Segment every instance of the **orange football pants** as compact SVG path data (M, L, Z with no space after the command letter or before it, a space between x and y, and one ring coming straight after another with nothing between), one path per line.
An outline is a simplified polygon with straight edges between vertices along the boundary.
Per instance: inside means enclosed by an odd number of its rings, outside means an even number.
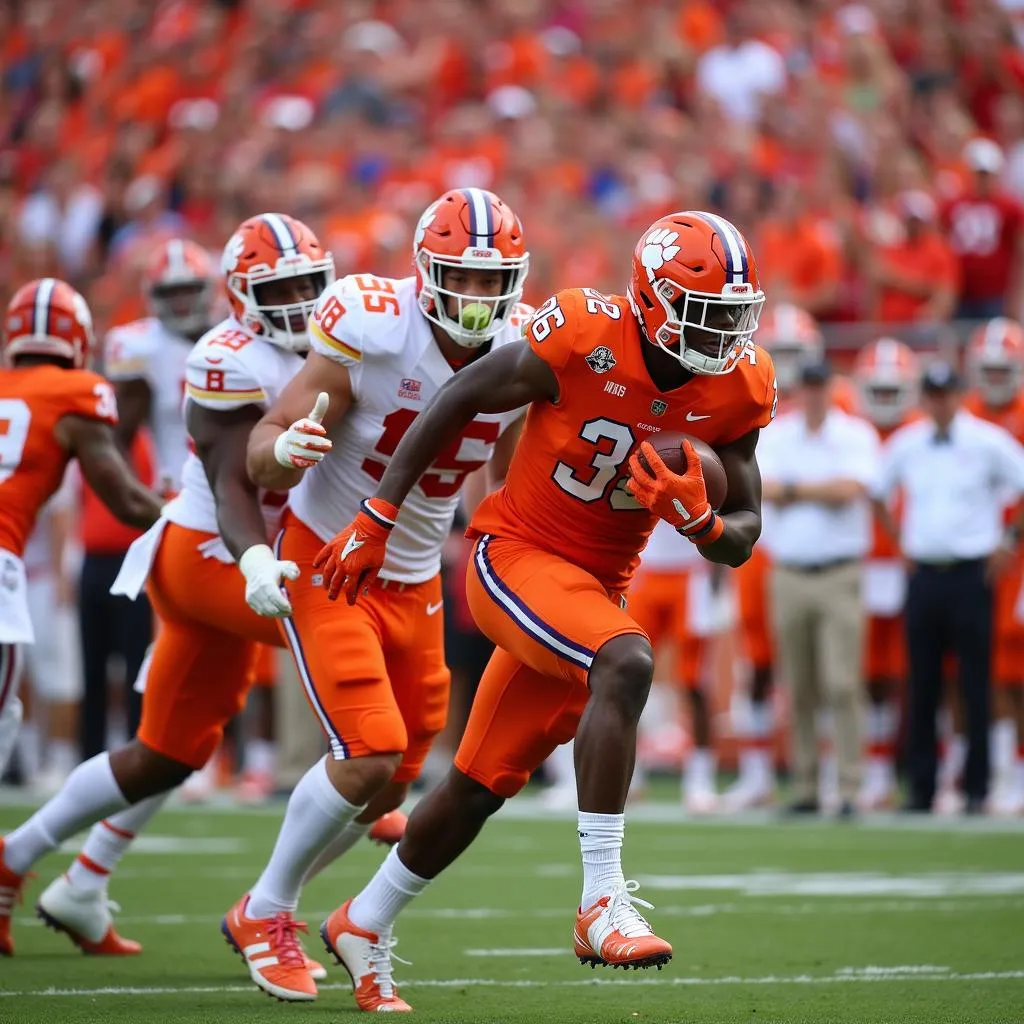
M138 738L153 750L197 770L202 768L219 744L225 724L241 710L254 677L260 644L284 646L276 620L256 615L245 602L245 580L235 565L204 557L197 547L214 535L169 524L163 533L147 585L147 593L160 623L155 642L144 671L145 684Z
M996 685L1007 687L1018 687L1024 685L1024 623L1017 620L1015 610L1018 597L1024 584L1024 555L1018 554L1008 568L996 582L994 596L994 624L992 678Z
M867 681L905 681L908 670L906 648L905 623L902 615L884 617L871 615L868 620L865 669Z
M278 670L274 648L267 645L260 645L255 660L253 686L265 688L275 686L278 679Z
M701 671L705 650L705 639L695 635L690 628L689 572L673 572L641 569L628 594L628 607L630 615L648 635L655 650L667 640L674 644L674 682L688 690L699 690L701 680Z
M755 545L749 560L735 570L741 632L747 657L755 669L771 668L774 661L774 645L772 639L768 590L771 565L769 557L763 546Z
M587 679L595 655L605 643L619 635L644 632L623 608L623 595L607 591L595 577L566 560L527 543L484 535L476 543L467 572L467 599L478 628L497 645L478 687L463 737L454 759L457 768L501 797L513 797L556 747L574 736L589 695Z
M308 699L330 743L332 755L339 760L382 753L401 753L403 758L394 781L407 782L417 779L435 736L441 731L447 718L450 678L444 655L441 575L419 584L406 584L377 579L352 607L343 600L331 603L312 562L325 543L289 511L277 543L279 557L298 563L300 578L285 585L294 613L282 623Z

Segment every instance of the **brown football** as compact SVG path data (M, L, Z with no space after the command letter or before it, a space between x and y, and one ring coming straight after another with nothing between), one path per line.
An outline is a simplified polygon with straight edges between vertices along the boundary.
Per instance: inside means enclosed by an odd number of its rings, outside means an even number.
M701 460L702 468L709 502L714 509L719 510L724 503L727 495L727 478L725 469L718 455L706 442L685 433L668 431L656 434L649 440L668 469L674 473L683 474L686 470L686 461L682 447L683 439L689 440ZM640 452L640 462L646 466L646 462Z

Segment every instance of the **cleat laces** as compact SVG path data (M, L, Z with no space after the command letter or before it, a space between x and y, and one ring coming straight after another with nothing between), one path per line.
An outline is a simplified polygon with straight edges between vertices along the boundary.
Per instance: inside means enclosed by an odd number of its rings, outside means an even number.
M386 1000L395 999L392 958L405 965L411 966L411 962L391 953L398 940L392 937L390 928L381 933L378 942L370 944L370 950L367 960L369 970L382 998Z
M280 963L290 966L305 967L306 958L297 935L298 931L308 932L307 922L295 920L289 913L281 912L273 917L266 927L266 932Z
M653 930L647 921L636 909L635 905L640 905L647 909L654 909L653 904L633 895L640 885L637 880L626 880L624 884L616 887L611 894L608 905L610 927L625 938L637 938L653 935Z

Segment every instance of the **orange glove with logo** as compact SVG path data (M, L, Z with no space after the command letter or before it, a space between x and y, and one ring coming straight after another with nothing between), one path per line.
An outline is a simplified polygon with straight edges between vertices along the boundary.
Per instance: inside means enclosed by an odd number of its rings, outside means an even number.
M689 441L684 441L683 449L687 462L686 472L681 475L671 472L651 444L645 441L629 460L630 477L625 487L636 500L660 518L666 520L679 532L698 545L710 544L724 533L725 524L710 506L700 460ZM648 466L646 468L640 460L641 453Z
M387 541L396 521L399 509L388 502L375 497L361 501L360 511L352 523L320 550L313 562L314 568L323 570L323 586L327 589L329 600L336 600L343 589L350 605L355 603L360 589L376 577L385 559Z

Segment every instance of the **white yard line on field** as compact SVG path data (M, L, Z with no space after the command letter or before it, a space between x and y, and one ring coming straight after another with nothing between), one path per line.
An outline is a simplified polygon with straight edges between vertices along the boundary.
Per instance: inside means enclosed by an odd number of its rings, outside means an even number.
M844 968L831 975L787 975L704 977L674 977L670 974L627 975L620 978L591 977L584 980L495 979L475 978L405 980L402 988L469 988L473 987L530 988L655 985L700 987L721 986L752 986L775 985L789 986L923 981L928 983L1024 980L1024 969L1008 971L955 972L948 968L929 965L906 965L892 968L882 967ZM253 993L253 985L223 985L222 986L59 988L53 987L35 990L0 990L0 998L43 998L121 996L188 995L230 993ZM319 991L351 991L351 985L330 983L317 986Z

